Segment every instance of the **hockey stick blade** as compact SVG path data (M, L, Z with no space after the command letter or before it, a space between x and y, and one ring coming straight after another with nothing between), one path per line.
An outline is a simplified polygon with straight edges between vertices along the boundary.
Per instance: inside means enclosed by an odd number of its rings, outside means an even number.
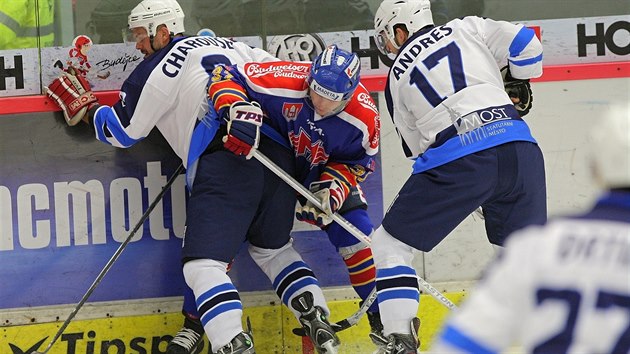
M335 331L338 332L344 330L353 326L357 324L360 320L367 312L371 305L377 300L377 295L376 288L373 288L369 295L363 302L359 310L352 315L347 318L340 321L336 322L336 327L334 327Z
M170 178L160 192L155 198L141 217L125 240L121 244L100 272L74 309L60 327L55 335L43 352L36 351L32 351L28 354L47 354L59 338L75 316L91 295L103 278L107 273L129 243L135 234L143 225L152 211L163 198L163 197L180 174L185 170L181 163L177 169Z

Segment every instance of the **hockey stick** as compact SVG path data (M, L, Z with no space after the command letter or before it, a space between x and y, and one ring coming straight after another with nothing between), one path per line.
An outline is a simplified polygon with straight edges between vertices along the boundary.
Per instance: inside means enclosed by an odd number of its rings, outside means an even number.
M342 331L353 326L357 324L360 320L377 298L376 288L373 288L368 297L364 300L359 309L359 310L347 318L339 321L335 323L333 327L336 332Z
M257 150L253 152L253 157L255 158L298 192L315 206L321 210L324 210L320 200L309 190L289 175L261 152ZM367 247L371 246L371 240L360 230L337 213L331 215L332 219L345 229L347 231L355 237Z
M95 279L82 298L61 326L51 341L43 352L33 351L29 354L45 354L49 351L78 312L91 295L92 293L129 243L137 231L141 228L151 212L162 199L165 194L177 178L184 170L184 167L181 163L178 168L170 178L160 192L146 210L125 240L118 248Z
M362 317L368 310L377 298L376 288L374 288L363 302L358 310L348 318L338 321L333 327L336 332L342 331L357 324ZM457 306L422 278L417 276L418 280L428 293L438 300L438 301L451 310L455 309Z
M339 332L349 328L357 324L360 320L367 312L370 307L377 299L377 295L376 288L373 288L368 296L362 303L359 309L354 313L348 317L333 324L330 325L335 332ZM307 336L306 332L304 328L300 327L301 328L294 328L292 331L295 335L302 336L302 337Z
M314 205L322 211L321 201L309 190L297 181L258 150L253 153L254 157L278 176ZM333 213L331 218L366 246L371 246L371 239L347 220L337 213ZM424 289L443 305L450 309L454 309L456 307L453 303L434 287L420 276L416 276ZM368 302L366 298L364 305ZM371 305L370 303L367 307Z

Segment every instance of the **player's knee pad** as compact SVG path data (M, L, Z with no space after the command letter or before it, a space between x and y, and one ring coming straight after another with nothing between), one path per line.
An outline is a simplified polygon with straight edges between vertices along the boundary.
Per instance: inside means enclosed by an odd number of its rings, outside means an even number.
M372 251L375 263L377 269L384 268L391 268L399 265L412 266L413 256L413 248L390 235L381 225L373 234L372 239Z

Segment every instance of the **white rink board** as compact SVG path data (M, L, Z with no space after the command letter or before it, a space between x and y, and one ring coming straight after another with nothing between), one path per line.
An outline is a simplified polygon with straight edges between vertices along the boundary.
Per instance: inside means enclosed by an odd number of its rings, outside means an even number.
M602 110L613 104L625 104L627 108L630 101L630 78L548 82L532 83L534 102L532 111L525 117L544 154L546 168L548 212L550 217L583 211L590 207L600 190L591 178L587 163L588 133ZM427 254L417 253L414 264L419 273L430 283L453 282L463 282L477 279L485 265L489 262L494 254L494 247L487 241L482 220L475 216L470 216L432 251ZM384 104L384 95L381 91L379 98L382 123L381 142L384 205L386 209L411 172L411 162L405 159L390 117Z

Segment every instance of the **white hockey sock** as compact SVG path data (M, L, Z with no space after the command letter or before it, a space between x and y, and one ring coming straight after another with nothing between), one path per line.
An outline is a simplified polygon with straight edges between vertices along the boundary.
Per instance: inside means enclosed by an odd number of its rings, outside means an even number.
M310 291L314 297L314 305L320 306L328 316L330 314L323 293L315 276L312 270L295 250L292 245L292 239L286 245L278 249L265 249L249 245L249 252L253 259L272 282L275 291L285 305L293 312L298 320L301 314L292 308L291 303L292 298L306 291Z
M237 291L226 273L227 263L206 259L197 259L185 263L183 269L186 282L195 294L196 303L204 329L212 346L213 352L226 345L237 335L243 331L242 324L242 305Z
M413 248L394 238L381 226L375 232L372 239L372 251L377 272L376 277L380 313L385 335L396 333L407 334L411 333L410 321L417 315L419 303L419 288L415 271L412 266L413 256Z

